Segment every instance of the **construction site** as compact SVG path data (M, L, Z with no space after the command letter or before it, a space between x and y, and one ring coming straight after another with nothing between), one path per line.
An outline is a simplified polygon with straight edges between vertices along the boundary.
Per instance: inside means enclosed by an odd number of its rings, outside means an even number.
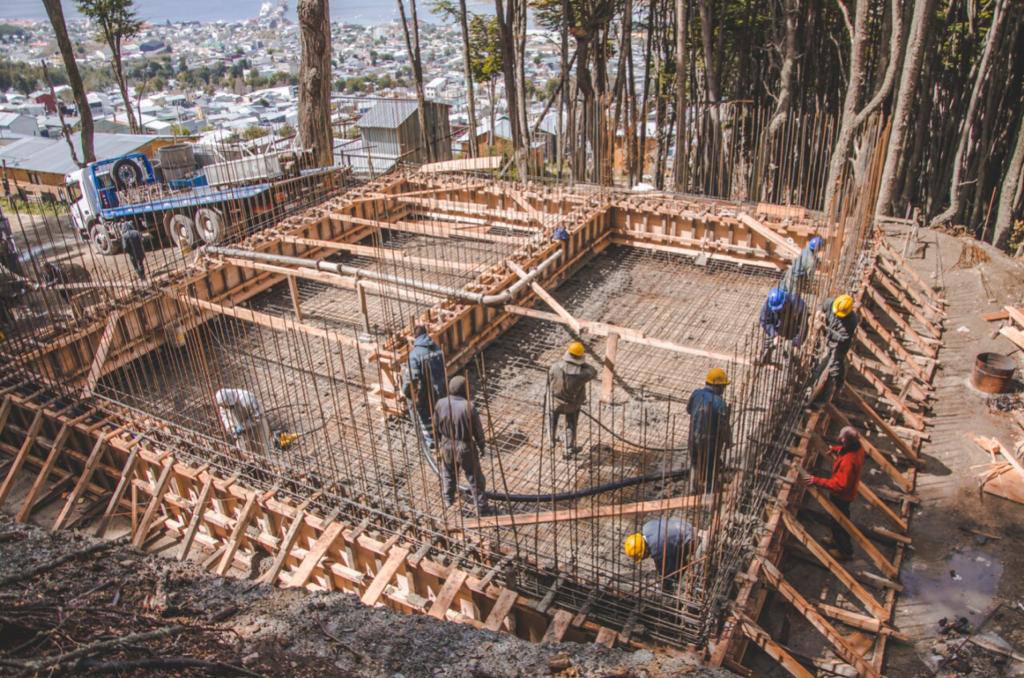
M925 237L910 220L874 218L884 134L865 140L859 176L847 175L829 210L539 180L513 181L454 162L402 167L367 179L343 170L301 174L273 205L229 207L234 236L214 245L169 236L147 248L148 275L138 281L123 255L103 256L69 234L62 206L40 214L8 214L30 257L19 274L3 269L9 294L0 344L0 505L17 523L102 537L83 551L132 547L250 583L356 595L363 604L534 641L653 651L659 658L751 675L883 675L889 645L913 642L897 610L904 562L913 548L912 512L927 505L917 480L929 467L937 383L951 302L920 250ZM466 491L446 507L436 459L422 442L403 376L419 324L444 353L446 376L465 375L488 441L481 462L492 513L478 516ZM687 399L712 367L726 370L733 436L710 493L696 485L689 451ZM806 340L766 363L758 315L766 296L814 236L825 242L813 280L800 292L810 312ZM548 369L577 340L599 375L587 388L574 455L550 441ZM670 590L650 563L636 563L622 551L623 538L656 516L683 518L695 529L695 551ZM849 358L846 385L822 408L809 407L822 376L821 306L841 294L851 294L861 321ZM830 467L829 448L844 425L860 430L867 459L852 517L843 516L824 491L797 481L803 472ZM49 648L43 616L1 622L18 637L0 661L13 670L54 671L80 660ZM221 422L217 403L221 389L243 389L258 397L273 436L268 445L240 445ZM989 285L989 303L1008 325L988 340L1024 345L1019 278ZM1018 457L993 438L987 448L1005 496L1023 497ZM854 564L839 562L822 544L830 518L839 522L857 545ZM356 673L400 669L364 658ZM56 657L50 664L27 664L23 650ZM51 558L31 565L44 571L69 561ZM44 275L48 261L59 262L61 274ZM581 658L578 671L601 673ZM3 535L25 534L8 521Z

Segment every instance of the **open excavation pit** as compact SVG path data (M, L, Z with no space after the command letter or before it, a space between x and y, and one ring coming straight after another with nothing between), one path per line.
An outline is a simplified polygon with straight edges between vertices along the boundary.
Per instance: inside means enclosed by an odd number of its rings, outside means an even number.
M766 512L785 483L787 454L807 446L801 402L810 385L814 341L777 364L754 365L762 343L756 317L769 287L812 235L821 234L831 243L806 302L813 306L828 290L860 280L866 223L852 208L833 226L803 209L531 184L524 186L474 177L397 172L359 186L234 244L203 248L152 286L100 297L74 323L44 340L13 332L2 347L12 369L5 402L14 428L29 436L33 423L25 404L46 396L79 419L61 425L79 449L68 473L88 466L91 446L107 455L112 479L95 490L109 515L130 510L140 545L150 537L155 518L221 570L256 568L270 581L358 592L365 601L540 636L702 648L719 635L740 576L764 536ZM482 462L497 515L477 519L466 500L444 509L438 479L420 445L399 388L413 325L423 323L445 352L449 374L466 373L490 443ZM728 370L735 444L726 454L715 493L701 496L690 484L686 400L713 365ZM582 340L601 376L590 385L574 458L548 442L546 371L574 337ZM672 594L663 592L649 563L638 568L621 553L621 539L658 513L684 517L695 525L701 545ZM229 441L218 419L213 395L219 388L243 388L256 393L274 429L300 434L287 450L244 454ZM118 474L131 479L132 497L112 486ZM217 492L216 517L196 510ZM568 240L553 240L555 229L566 229ZM136 520L141 499L149 517Z

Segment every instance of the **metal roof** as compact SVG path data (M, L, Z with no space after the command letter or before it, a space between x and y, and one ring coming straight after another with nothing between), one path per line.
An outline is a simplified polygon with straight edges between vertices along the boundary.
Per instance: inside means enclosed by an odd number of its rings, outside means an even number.
M361 128L377 128L396 129L417 111L417 101L397 100L380 100L376 105L364 114L357 122L357 126ZM426 101L427 106L448 106L448 104L438 102Z
M6 162L7 167L23 169L30 171L64 175L77 169L77 165L72 161L68 146L64 138L29 137L0 148L0 161ZM95 133L94 138L95 153L98 159L117 157L137 150L146 144L161 137L153 135L141 135L106 133ZM81 158L80 136L75 133L72 137L77 152Z

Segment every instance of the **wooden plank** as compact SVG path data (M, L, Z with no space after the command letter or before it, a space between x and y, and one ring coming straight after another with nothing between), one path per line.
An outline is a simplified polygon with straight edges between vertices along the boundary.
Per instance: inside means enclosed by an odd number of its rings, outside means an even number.
M999 334L1010 340L1013 343L1019 348L1024 350L1024 332L1013 327L1005 326L999 329Z
M922 279L905 258L904 258L883 239L880 242L881 246L879 252L890 258L894 262L895 266L892 270L894 277L898 277L904 274L908 275L931 303L940 306L945 306L947 303L945 299L939 296L926 281ZM905 279L901 281L905 287L911 287Z
M625 504L601 505L584 508L574 507L560 510L484 517L465 520L461 526L452 526L453 530L464 529L474 529L515 525L517 526L597 518L629 516L664 511L699 507L710 501L707 494L683 496Z
M617 358L617 352L619 339L619 335L614 332L609 332L607 339L601 379L601 388L600 401L604 403L611 403L613 394L614 382L614 371Z
M838 509L817 487L809 486L806 490L830 516L837 521L867 554L874 564L886 575L893 578L898 577L899 571L860 530L857 526Z
M1013 306L1007 305L1003 309L1007 315L1007 317L1012 319L1016 324L1022 328L1024 328L1024 308L1017 308Z
M550 294L540 285L535 282L531 282L530 286L534 293L551 308L552 308L564 323L568 325L577 333L581 332L582 327L581 323L574 317ZM528 278L528 274L514 261L508 260L507 265L520 279L525 280Z
M884 273L882 269L875 267L873 280L880 284L896 299L898 303L918 321L921 325L925 327L933 339L940 339L942 335L942 330L938 327L920 311L918 307L914 302L910 300L906 293L891 281Z
M849 357L852 365L857 371L879 395L883 401L890 405L904 420L910 427L922 432L926 426L925 418L920 414L911 410L902 398L890 389L886 383L871 371L865 368L856 353L851 353Z
M737 216L738 220L749 229L761 235L767 240L773 244L780 250L791 257L796 257L800 255L801 249L796 245L790 242L771 228L766 226L753 217L748 214L740 212Z
M616 631L607 627L601 626L593 643L609 648L613 648L618 635Z
M892 426L881 417L863 398L857 391L848 385L846 385L845 392L866 415L877 425L881 428L897 447L911 462L916 463L922 462L920 457L914 449L894 430Z
M189 554L191 547L199 528L203 521L203 517L207 503L213 488L213 475L207 475L193 508L191 517L183 538L177 560L182 562L186 560Z
M982 436L974 436L974 440L981 448L993 453L999 453L1011 465L1021 480L1024 480L1024 467L1012 452L1006 449L998 439Z
M303 323L303 319L301 307L301 300L297 281L294 275L289 275L287 278L290 295L296 319L299 323Z
M507 588L503 588L497 598L489 614L485 621L483 629L493 631L499 631L507 615L514 605L518 597L516 592Z
M313 571L330 548L341 535L346 524L335 520L327 526L310 549L296 571L288 580L287 587L301 587L306 585Z
M440 619L444 619L445 615L468 576L467 572L455 567L445 580L444 584L438 593L429 610L427 615Z
M43 424L43 409L38 409L26 433L24 440L12 462L7 475L2 485L0 485L0 506L4 503L13 485L15 476L19 472L36 440Z
M924 337L913 328L902 314L897 311L877 290L870 286L865 286L865 291L875 305L888 316L925 355L934 358L937 353L939 341Z
M51 531L57 531L63 527L75 505L87 488L107 446L107 434L100 434L96 441L72 491L67 498L63 507L54 522Z
M825 637L839 656L845 661L855 667L861 676L868 676L874 678L880 677L880 673L859 653L851 647L832 625L790 584L784 578L776 566L769 561L759 556L761 561L763 577L779 594L794 606L801 615Z
M473 272L481 270L484 265L409 255L401 249L378 247L286 235L279 238L284 242L312 247L330 249L347 252L358 255L381 260L398 265L412 264L426 267Z
M931 381L928 372L890 331L882 325L878 319L874 316L867 307L862 306L858 311L865 324L885 340L886 344L899 356L903 363L911 369L921 382L926 384Z
M835 577L841 581L868 610L878 619L884 621L889 619L889 611L882 605L825 549L814 539L789 511L783 511L782 515L783 521L788 531L824 565Z
M22 506L16 517L17 522L27 522L33 507L35 500L51 472L57 459L62 451L72 430L68 424L63 424L53 442L49 453L34 482L25 498Z
M391 549L386 560L360 599L364 605L371 606L375 605L385 589L404 562L409 553L408 549L396 546Z
M12 408L12 397L9 395L5 395L2 405L0 403L0 437L2 437L4 431Z
M462 158L454 160L440 161L423 165L418 168L418 172L425 173L456 172L461 171L499 169L502 164L502 156L482 156L474 158ZM438 189L432 192L439 192L443 189Z
M561 642L571 622L573 617L572 613L562 610L556 610L542 638L541 642Z
M136 548L141 548L146 539L152 522L162 505L164 493L166 492L173 469L174 463L173 456L169 460L165 461L145 511L141 520L133 534L132 543Z
M280 543L271 566L259 580L264 583L275 583L299 535L305 520L306 510L310 504L320 493L316 493L302 502L296 509L291 523L283 539Z
M886 635L904 642L910 642L909 637L905 634L873 617L868 616L855 612L824 603L819 603L817 607L820 612L826 616L858 629L871 632L880 635Z
M258 492L250 491L245 503L241 509L231 533L222 558L216 570L217 575L226 575L233 563L235 555L245 538L247 528L257 507Z
M101 336L87 375L86 382L82 390L82 396L87 397L92 394L99 380L104 373L103 368L114 338L118 323L123 315L123 309L112 312Z
M788 673L796 678L814 678L814 674L810 672L785 649L771 638L770 634L743 613L737 612L738 623L745 636L761 648L767 655L773 659Z
M122 470L120 478L116 487L100 520L95 533L96 538L102 538L108 528L116 508L120 503L124 493L131 484L131 479L138 461L138 448L133 448Z

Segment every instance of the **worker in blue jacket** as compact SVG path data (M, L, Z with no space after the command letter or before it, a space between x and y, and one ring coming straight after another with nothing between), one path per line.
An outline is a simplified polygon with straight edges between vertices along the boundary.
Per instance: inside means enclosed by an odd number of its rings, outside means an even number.
M419 421L424 444L433 451L435 445L432 428L432 418L434 406L438 400L447 395L447 382L444 353L429 335L425 326L417 325L414 329L414 342L408 356L406 374L407 378L403 386L405 396L409 399Z
M773 348L783 341L788 341L793 348L801 346L804 339L807 323L807 313L806 304L798 295L780 288L772 288L760 312L760 324L763 331L763 348L758 363L767 363L771 361Z
M800 294L805 292L812 281L817 267L819 254L824 245L824 240L819 236L814 236L808 242L786 271L781 282L780 287L788 291Z
M707 372L705 386L694 391L689 398L687 405L690 421L688 444L691 459L691 480L695 487L703 487L705 492L712 492L716 487L716 478L718 469L721 465L723 452L733 444L729 408L723 396L726 387L730 382L726 373L723 369L716 367Z

